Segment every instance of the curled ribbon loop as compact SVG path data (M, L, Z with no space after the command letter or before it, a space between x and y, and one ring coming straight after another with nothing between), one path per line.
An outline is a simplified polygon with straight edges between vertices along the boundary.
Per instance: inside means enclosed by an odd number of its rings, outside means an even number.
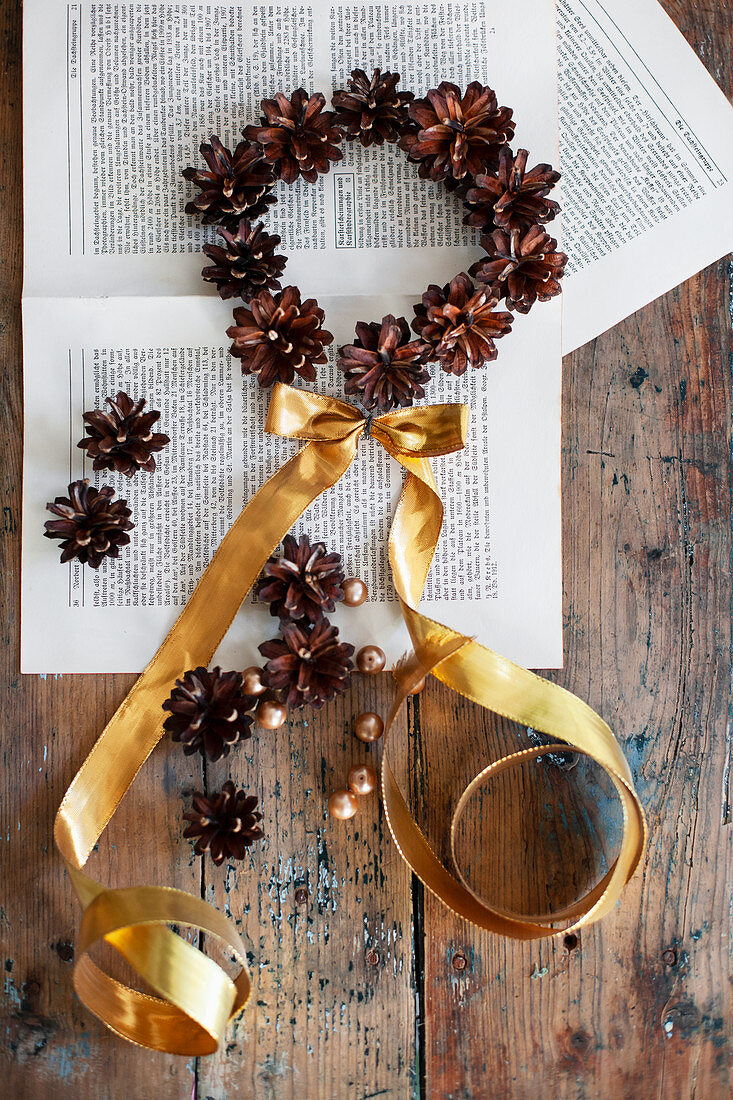
M244 945L232 922L214 907L185 892L150 886L107 889L81 871L129 786L162 735L161 707L174 680L192 667L207 665L270 555L312 501L339 480L352 461L367 423L357 409L343 401L277 384L273 391L265 430L306 444L254 494L220 545L178 620L95 744L66 793L55 820L55 838L84 911L74 985L83 1003L114 1031L141 1046L193 1056L212 1052L220 1045L227 1021L241 1010L251 992ZM401 672L386 731L410 689L428 672L482 706L558 738L596 760L609 773L624 808L624 831L620 854L603 881L577 905L547 917L520 916L487 906L458 874L456 878L438 860L408 809L384 752L382 790L389 826L401 854L426 885L452 909L482 927L520 938L553 935L556 920L577 919L578 926L601 917L615 902L640 859L644 841L644 819L623 754L607 725L577 697L509 662L466 637L421 615L417 609L440 533L443 511L428 459L463 448L469 413L464 405L441 405L396 411L372 420L369 432L408 472L393 522L389 550L395 586L416 653ZM160 997L152 997L116 982L92 962L88 951L102 939L116 948ZM218 938L243 967L235 978L170 929L167 925L198 928ZM452 841L469 797L488 776L557 747L553 745L508 756L481 771L459 799L451 829Z

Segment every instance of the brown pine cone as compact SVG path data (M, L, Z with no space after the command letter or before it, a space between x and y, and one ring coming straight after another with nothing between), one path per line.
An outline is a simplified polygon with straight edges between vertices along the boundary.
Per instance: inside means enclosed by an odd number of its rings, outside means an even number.
M547 301L561 292L560 280L564 273L567 257L564 253L556 251L558 242L549 236L540 225L534 225L522 235L517 229L508 233L500 229L481 236L481 243L488 254L488 258L473 265L469 271L477 280L490 286L493 294L500 299L505 299L508 308L526 314L536 300Z
M337 553L327 553L324 542L311 545L308 535L303 534L298 541L289 533L283 540L283 552L281 557L273 556L264 566L264 577L257 583L259 599L270 604L270 612L281 619L296 621L304 619L315 622L322 618L325 611L334 612L336 602L343 599L342 585L344 578L341 556Z
M289 98L281 92L272 99L264 99L261 104L264 115L261 126L248 125L243 132L246 138L261 145L266 158L273 166L277 175L288 184L292 183L301 175L309 182L315 182L319 173L328 173L332 162L342 159L343 154L338 147L343 138L342 131L333 125L335 112L323 110L326 102L324 94L317 92L310 96L300 87Z
M527 173L526 166L529 151L520 148L514 158L509 148L502 150L497 174L480 174L466 194L466 203L471 209L465 220L466 224L476 226L483 230L499 227L506 230L517 229L523 230L536 223L545 223L553 219L560 210L558 202L545 198L560 179L560 173L553 170L549 164L540 163Z
M151 432L152 425L160 418L160 411L142 411L147 402L143 399L135 402L123 391L119 391L115 398L107 397L106 402L111 406L111 411L97 410L83 413L83 418L89 434L78 443L78 447L86 450L93 463L93 470L109 469L131 477L139 470L151 472L157 468L153 452L161 451L170 441L168 435Z
M439 181L451 176L459 180L468 173L474 176L496 166L501 147L512 137L515 128L511 109L497 106L496 93L476 80L468 85L464 95L455 84L443 81L437 89L429 90L425 99L418 99L409 105L409 116L420 128L417 133L407 132L398 143L412 160L420 162L420 177Z
M225 247L209 244L203 245L203 251L214 263L201 271L204 280L216 283L219 294L224 299L240 296L245 302L262 289L279 290L281 286L279 279L288 259L283 255L275 254L275 249L281 242L280 236L267 234L261 222L254 226L246 217L238 221L236 231L230 232L222 226L217 231L225 243Z
M245 858L247 848L264 835L259 823L263 816L255 810L258 800L255 796L247 796L243 790L237 791L232 781L228 780L223 785L220 793L209 797L200 792L193 792L193 809L184 814L184 819L190 822L183 834L185 838L197 838L194 847L195 854L202 856L208 852L217 866L225 859L241 860Z
M189 755L198 752L213 762L229 754L231 746L251 737L252 718L247 712L253 710L257 702L256 697L243 694L243 676L241 672L224 672L217 666L210 672L203 667L187 671L181 679L177 680L169 698L162 704L162 709L172 713L164 722L164 729L170 733L173 741L183 743L184 754Z
M510 332L513 318L509 312L494 312L498 302L488 287L476 288L468 276L462 272L442 288L432 284L422 296L422 303L415 306L415 318L412 323L413 329L432 346L433 355L448 374L463 375L468 367L478 368L497 358L496 339Z
M387 411L395 407L410 407L415 399L425 397L424 385L431 376L425 365L431 349L423 340L410 341L410 331L406 318L388 315L380 322L357 322L356 327L356 343L340 347L338 366L346 375L345 394L361 394L361 401L365 409Z
M47 509L60 519L46 521L44 537L61 540L61 563L75 559L96 569L106 557L117 558L121 547L130 544L129 532L135 526L130 520L131 512L125 499L113 500L116 492L108 485L98 491L90 485L88 479L72 482L68 487L69 497L57 497L54 502L46 505Z
M261 147L246 140L238 143L233 154L213 135L209 144L203 142L199 149L210 170L187 167L182 173L185 179L193 182L202 192L186 205L186 214L201 216L203 224L220 224L234 230L238 219L244 216L254 219L267 213L268 207L277 201L272 189L275 178L271 165L265 162Z
M324 703L345 690L352 665L353 645L338 642L338 629L330 624L327 619L322 618L314 624L283 622L281 626L283 637L266 641L259 646L260 652L268 659L262 675L263 683L275 690L285 692L287 705L301 707L307 704L320 708Z
M335 110L335 123L343 129L346 138L358 139L364 147L397 141L408 119L407 105L415 98L411 92L397 92L396 87L401 78L398 73L383 72L377 67L370 78L362 68L352 71L347 90L336 91L331 99Z
M241 307L234 310L235 324L227 330L227 335L234 341L230 350L232 355L242 360L242 374L247 375L256 374L260 386L266 388L278 381L290 384L296 373L306 381L313 381L316 376L315 365L328 362L323 347L332 343L333 335L321 327L326 316L314 298L301 301L299 288L288 286L274 297L265 289L252 297L249 308Z

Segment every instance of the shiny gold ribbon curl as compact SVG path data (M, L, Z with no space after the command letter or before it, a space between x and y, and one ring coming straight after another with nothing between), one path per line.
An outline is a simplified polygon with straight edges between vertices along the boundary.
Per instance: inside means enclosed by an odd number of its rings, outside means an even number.
M245 947L233 923L214 907L183 891L151 886L108 889L81 871L135 776L163 734L161 707L175 679L191 668L208 664L271 553L312 501L339 480L352 461L368 423L356 408L336 399L279 385L274 388L265 430L307 443L256 492L223 540L174 626L95 744L66 793L55 822L55 838L84 911L73 982L80 998L111 1030L144 1047L191 1056L212 1053L220 1045L227 1022L242 1009L250 993ZM370 433L408 472L391 527L389 552L395 585L415 653L397 674L397 692L387 720L385 737L406 695L428 672L478 704L556 738L599 763L611 778L623 807L623 837L618 857L599 885L577 904L547 916L519 915L487 905L466 883L455 860L455 834L466 805L479 785L502 770L559 748L556 744L525 750L494 762L476 776L459 799L450 829L456 876L438 860L408 809L384 751L381 789L390 829L404 859L426 886L452 910L482 927L517 938L555 935L557 921L575 920L575 928L598 919L613 906L640 859L645 837L644 818L623 753L607 725L578 698L420 613L417 609L441 530L443 510L428 459L463 448L469 412L463 405L443 405L394 411L370 422ZM114 980L91 960L89 951L103 939L121 953L158 996L149 996ZM235 978L167 926L194 927L217 938L242 966Z

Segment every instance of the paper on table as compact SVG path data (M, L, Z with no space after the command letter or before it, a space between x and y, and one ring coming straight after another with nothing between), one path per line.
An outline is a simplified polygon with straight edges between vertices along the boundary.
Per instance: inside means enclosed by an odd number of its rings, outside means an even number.
M569 353L733 249L733 109L688 44L656 0L558 0L560 127L565 249L570 258L564 285L563 352Z
M341 87L350 68L375 61L403 73L403 84L421 93L447 74L464 86L473 77L490 81L514 110L521 139L543 160L557 160L554 12L551 0L518 0L501 16L490 3L353 5L67 5L60 0L28 0L26 7L26 278L24 307L26 426L22 643L22 671L137 671L145 665L175 617L222 535L246 499L294 448L262 435L267 397L226 352L231 305L201 294L202 234L181 212L190 188L180 178L180 166L198 159L197 143L214 129L230 140L243 123L257 117L259 99L280 87ZM423 605L427 612L529 666L552 667L562 664L560 516L560 302L555 300L518 319L497 363L460 381L436 372L429 400L468 400L472 409L471 437L465 454L436 461L447 507L446 525ZM321 301L337 346L352 338L354 321L410 310L427 281L443 282L478 256L456 198L420 180L399 151L348 147L343 163L316 185L282 186L272 221L284 237L288 279ZM155 474L128 480L108 473L92 475L129 498L137 524L129 552L96 571L58 564L58 548L42 538L45 502L64 490L65 481L91 472L78 448L82 413L120 387L148 396L172 438ZM368 441L342 483L310 508L298 527L343 549L348 570L365 575L373 597L366 608L336 614L345 637L359 645L378 638L393 662L408 645L386 565L386 535L401 477L378 445ZM234 668L256 660L256 644L275 631L265 608L248 602L216 657ZM50 172L68 180L68 193L44 186ZM324 367L317 385L339 392L336 376ZM520 73L513 60L520 51L528 69Z

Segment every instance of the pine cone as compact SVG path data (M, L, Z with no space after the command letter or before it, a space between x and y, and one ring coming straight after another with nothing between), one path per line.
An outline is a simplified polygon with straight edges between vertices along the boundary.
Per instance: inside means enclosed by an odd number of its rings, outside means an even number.
M364 147L397 141L408 119L407 105L415 98L411 92L397 92L396 87L400 80L400 74L382 71L377 67L370 79L363 69L354 69L348 82L348 90L339 90L333 94L332 103L336 110L334 122L344 130L346 138L358 139Z
M353 645L338 642L338 629L330 624L327 619L322 618L314 624L283 622L281 626L283 637L270 640L261 644L258 649L268 659L262 675L263 683L275 690L285 692L288 705L298 707L308 704L318 708L324 703L345 690L352 665Z
M142 412L146 402L143 398L135 403L124 391L119 391L114 399L109 396L106 400L112 411L96 410L84 413L83 418L89 434L78 443L78 448L85 449L93 461L93 470L111 469L131 477L139 470L151 472L157 468L153 452L161 451L170 441L167 435L160 433L152 433L151 427L162 415L157 411Z
M247 712L254 709L257 698L242 693L243 677L242 672L224 672L217 666L210 672L202 666L187 672L176 683L169 698L162 704L162 709L171 712L163 727L171 734L173 742L181 742L186 756L198 752L213 762L229 754L231 746L249 738L253 719Z
M412 324L413 329L432 346L433 354L447 373L463 375L468 367L478 368L497 358L496 339L510 332L513 318L511 313L494 311L498 302L488 287L476 288L468 276L463 272L442 288L432 284L422 296L422 303L415 306L415 318Z
M182 175L201 189L201 193L185 206L186 213L201 216L203 224L221 224L235 231L238 219L243 216L254 219L267 213L268 207L277 201L272 189L275 178L271 165L265 162L261 148L246 140L238 143L233 154L213 135L210 144L202 143L199 149L209 167L208 171L192 167L185 168Z
M89 485L88 479L72 482L68 487L69 497L57 497L54 502L46 505L47 510L61 518L45 522L45 537L61 539L61 563L75 559L96 569L106 557L118 558L121 547L130 543L129 533L135 526L130 521L131 510L126 507L127 501L123 499L113 501L116 492L108 485L98 491Z
M279 278L285 267L287 260L285 256L275 254L275 249L281 242L280 236L267 234L261 222L253 227L246 217L238 221L236 230L232 232L221 226L218 231L225 243L225 247L209 244L203 245L203 251L214 263L201 271L204 280L216 283L219 294L224 299L240 296L246 302L262 289L279 290L281 286Z
M545 223L553 219L560 210L558 202L545 198L560 179L560 173L553 170L549 164L540 163L527 173L526 166L529 151L520 148L514 158L509 148L502 150L497 174L480 174L466 194L466 201L471 209L465 220L466 224L476 226L483 230L499 227L508 231L514 229L524 230L536 223Z
M220 793L208 798L198 791L193 794L193 809L182 816L191 823L183 832L185 838L197 838L194 848L195 853L202 856L208 852L217 866L225 859L241 860L245 858L247 848L264 835L259 823L263 816L255 810L258 800L255 796L247 796L243 790L237 791L231 780L224 782Z
M464 95L456 85L444 81L435 89L428 91L426 99L418 99L409 105L409 117L420 126L419 132L407 132L398 144L415 161L421 161L419 175L439 182L449 176L460 180L468 173L474 176L496 166L499 150L511 137L515 128L511 109L497 106L496 94L477 80L468 85Z
M235 324L227 330L227 335L234 341L230 350L232 355L242 360L242 371L244 375L256 374L260 387L268 387L279 381L290 384L296 373L306 381L313 381L316 376L315 365L328 362L323 347L333 342L333 335L321 327L326 316L314 298L301 301L299 288L288 286L274 297L265 289L252 297L249 308L241 307L234 310Z
M557 241L549 236L540 225L535 225L522 235L517 229L507 233L499 228L490 234L483 234L480 242L490 257L473 265L469 271L478 281L488 284L496 297L505 299L508 308L526 314L536 300L547 301L561 292L561 280L568 257L557 250Z
M310 96L300 87L289 98L281 92L272 99L264 99L261 104L264 115L261 126L248 125L243 132L246 138L260 144L266 158L273 166L278 176L288 184L292 183L301 175L309 182L315 182L319 173L328 173L331 162L340 160L343 154L338 147L343 138L342 131L334 126L334 112L323 110L326 102L325 97L320 91Z
M270 604L270 613L282 619L296 621L304 619L315 622L322 618L326 611L331 612L335 611L335 603L343 598L342 583L344 579L341 556L337 553L327 554L324 542L311 545L308 535L302 534L298 542L289 534L283 539L283 552L281 557L272 557L264 567L264 577L257 583L259 599Z
M425 397L423 384L429 381L431 376L425 365L431 348L422 340L409 341L410 331L406 318L388 315L380 322L357 322L356 327L356 343L339 348L338 366L346 375L345 394L350 395L360 393L363 406L368 410L378 408L385 412L396 406L410 407L415 399Z

